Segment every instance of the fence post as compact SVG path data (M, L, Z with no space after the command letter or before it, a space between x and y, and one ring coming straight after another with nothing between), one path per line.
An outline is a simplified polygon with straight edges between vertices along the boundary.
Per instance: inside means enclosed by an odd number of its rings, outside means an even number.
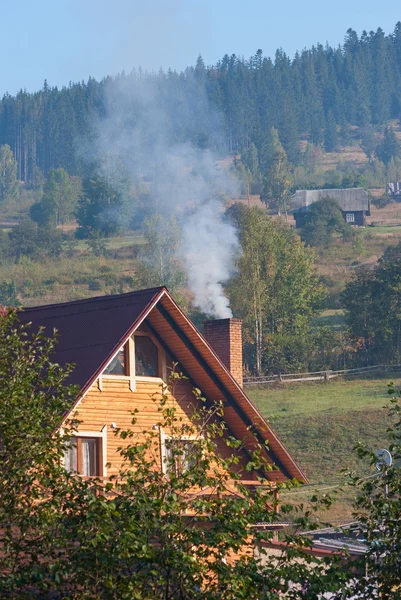
M279 382L280 382L284 381L282 379L281 371L278 376L279 380Z

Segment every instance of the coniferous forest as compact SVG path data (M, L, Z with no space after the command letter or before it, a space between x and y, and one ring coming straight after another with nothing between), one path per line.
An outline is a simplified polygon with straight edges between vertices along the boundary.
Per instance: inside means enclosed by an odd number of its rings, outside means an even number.
M30 305L166 285L199 325L206 316L226 316L226 308L244 320L244 356L249 373L332 369L401 361L401 317L393 336L393 316L399 312L392 293L393 271L401 274L401 225L397 199L384 192L387 182L401 181L401 21L388 36L381 29L360 35L349 28L342 46L317 45L290 58L281 48L272 60L259 50L249 59L227 54L216 65L206 66L201 56L181 73L172 70L149 73L139 69L97 81L78 82L59 89L45 83L41 91L4 96L0 102L0 203L3 211L0 226L0 305ZM339 206L329 198L330 188L365 187L369 192L373 209L367 228L354 228L344 221ZM291 194L300 189L327 188L327 197L310 214L309 225L297 231L288 220ZM363 160L347 160L355 147ZM210 289L222 291L211 302ZM250 286L259 292L251 298L248 292ZM359 310L362 296L366 312Z
M172 70L151 73L135 70L128 74L123 73L114 78L108 77L99 82L92 78L85 82L72 83L60 89L45 82L42 90L32 93L22 90L15 95L5 94L0 103L0 145L10 145L18 165L18 179L30 184L41 174L46 175L50 169L64 168L72 175L83 175L83 165L76 150L77 140L91 137L93 122L108 115L105 90L123 80L134 89L144 80L151 85L158 100L169 115L168 136L173 143L189 141L200 148L211 148L220 153L240 151L254 143L258 152L260 166L264 166L268 131L275 127L289 160L295 165L299 159L299 138L307 138L313 145L325 142L329 147L331 137L338 131L345 133L351 124L361 127L382 126L389 120L401 118L401 22L397 22L393 33L387 35L380 29L359 35L349 28L342 46L332 47L319 44L290 57L280 48L272 59L259 50L249 59L227 54L216 65L206 66L200 56L197 62L180 73ZM138 112L144 109L138 105Z

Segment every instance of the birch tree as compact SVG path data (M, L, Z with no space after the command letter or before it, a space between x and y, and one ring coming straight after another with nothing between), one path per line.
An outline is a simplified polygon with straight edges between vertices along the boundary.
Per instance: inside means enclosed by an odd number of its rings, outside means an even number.
M229 287L230 302L234 313L244 320L244 341L254 370L259 374L263 372L269 342L283 336L296 340L299 335L306 335L311 319L318 310L324 294L324 288L320 283L313 263L314 257L313 251L305 246L293 229L282 222L275 222L257 207L249 208L239 204L229 209L229 215L238 226L242 252L237 262L237 274L233 279Z

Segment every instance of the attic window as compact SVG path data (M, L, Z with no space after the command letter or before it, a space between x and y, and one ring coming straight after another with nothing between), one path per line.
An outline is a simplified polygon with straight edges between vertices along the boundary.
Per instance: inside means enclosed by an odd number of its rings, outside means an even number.
M141 331L135 333L117 353L104 370L103 375L107 377L115 377L118 379L129 379L131 392L135 390L135 378L165 378L165 359L162 347L154 340L150 334Z
M149 336L141 335L136 335L134 339L135 347L135 375L141 377L157 377L160 375L159 364L159 351L157 347Z
M122 347L117 354L112 360L106 368L104 372L105 374L118 375L127 375L126 346Z

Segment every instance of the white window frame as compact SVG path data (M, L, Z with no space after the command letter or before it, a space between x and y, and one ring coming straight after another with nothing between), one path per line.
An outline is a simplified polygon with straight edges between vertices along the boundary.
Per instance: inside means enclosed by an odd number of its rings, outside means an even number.
M161 462L162 470L163 474L168 475L167 455L166 450L166 441L173 439L185 441L197 441L204 438L201 434L185 435L177 436L173 436L169 435L164 432L163 428L160 427L160 438Z
M100 473L99 477L107 478L107 423L102 428L100 432L88 431L76 431L72 432L72 437L83 438L94 438L101 439L101 445L102 451L101 453L102 463L100 466Z
M128 371L128 375L120 375L110 374L103 372L98 379L98 387L100 391L103 391L103 381L106 379L110 379L116 381L129 381L129 386L131 391L134 392L136 388L136 381L162 382L166 380L167 376L166 358L166 354L163 347L161 345L150 333L142 331L137 331L130 336L126 343L119 347L108 362L104 369L106 369L122 349L126 348L126 367ZM143 376L135 376L135 336L142 336L149 337L156 347L158 352L159 376L155 377Z
M353 213L346 213L346 222L349 223L354 223L355 221L355 214Z
M135 377L132 370L133 350L133 346L130 342L131 338L121 346L116 351L106 365L102 373L98 379L98 386L100 391L103 391L103 379L111 379L117 381L129 381L129 386L131 391L135 391ZM115 358L121 350L125 350L125 355L126 363L125 367L128 371L128 375L120 375L105 373L105 371L110 364Z

